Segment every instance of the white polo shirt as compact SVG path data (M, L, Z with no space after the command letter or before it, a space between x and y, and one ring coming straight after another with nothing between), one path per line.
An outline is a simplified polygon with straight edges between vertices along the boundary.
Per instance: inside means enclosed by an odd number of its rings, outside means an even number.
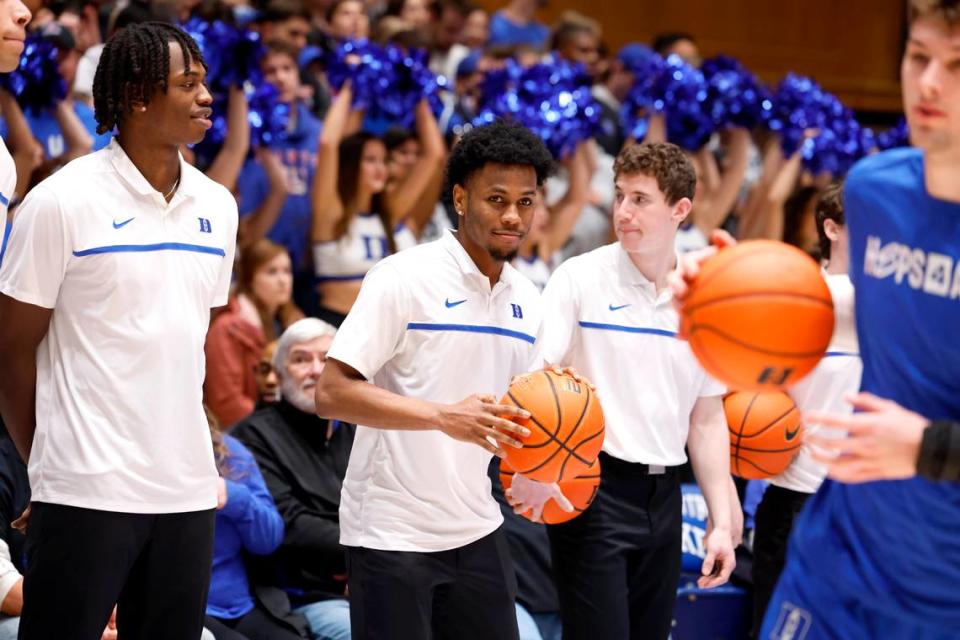
M843 397L859 390L862 368L854 319L854 288L847 274L824 275L833 299L835 320L834 334L825 356L811 373L788 390L802 413L813 411L844 414L852 412L852 407ZM804 445L795 459L782 474L770 479L771 484L803 493L815 493L826 476L826 468L812 459L808 446ZM807 434L816 433L825 437L843 437L842 431L809 424L804 426Z
M456 403L475 393L502 396L513 376L528 371L537 358L534 351L541 320L540 295L535 286L505 263L499 282L491 289L489 279L482 274L451 231L446 231L441 239L402 251L377 263L366 276L357 300L335 338L328 355L350 366L378 386L400 395L448 404ZM487 468L492 455L478 445L458 441L437 430L407 431L358 426L342 492L340 511L341 544L383 550L429 552L459 548L493 532L503 522L499 506L492 497Z
M14 161L3 140L0 138L0 213L2 213L2 221L5 227L8 223L9 207L13 199L16 186L16 169ZM6 243L6 227L4 229L3 243Z
M237 229L237 207L232 195L181 159L181 184L169 205L146 181L115 140L106 148L73 161L33 189L19 208L0 275L0 292L23 302L53 309L51 324L37 352L36 431L28 467L33 500L101 510L140 513L169 513L208 509L216 506L216 473L208 428L201 404L205 369L204 344L211 308L226 304Z
M671 305L672 294L668 288L657 294L654 285L640 273L617 242L565 261L554 273L544 292L544 316L541 351L544 362L574 367L594 383L605 415L606 430L603 451L624 461L667 466L679 465L686 461L685 448L692 408L699 397L722 395L726 389L706 374L694 356L687 342L676 338L680 318Z

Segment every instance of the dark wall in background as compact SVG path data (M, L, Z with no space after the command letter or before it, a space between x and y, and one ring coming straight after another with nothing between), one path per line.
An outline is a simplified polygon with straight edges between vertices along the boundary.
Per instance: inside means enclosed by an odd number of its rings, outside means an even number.
M735 56L767 82L776 82L789 70L811 76L840 97L845 104L859 111L895 112L900 110L898 74L904 27L904 0L550 0L550 4L539 13L540 19L550 26L564 10L577 10L598 20L603 26L605 42L614 50L626 43L636 41L649 44L655 34L666 31L688 31L696 37L705 57L721 53ZM483 6L493 11L506 3L497 0L479 0Z

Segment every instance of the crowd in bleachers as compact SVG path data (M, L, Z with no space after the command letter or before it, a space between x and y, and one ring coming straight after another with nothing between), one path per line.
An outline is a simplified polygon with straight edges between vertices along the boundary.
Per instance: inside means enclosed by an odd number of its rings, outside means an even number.
M539 0L513 0L493 14L467 0L116 0L54 0L36 8L28 30L52 44L67 94L41 111L23 106L7 90L0 90L3 137L16 163L18 179L10 213L32 188L67 162L111 144L111 132L97 132L92 92L98 57L108 36L131 24L155 19L185 24L189 19L221 20L256 33L263 46L258 69L284 106L282 132L269 140L252 135L251 93L236 85L223 98L225 131L214 154L183 148L183 156L236 195L240 216L233 291L228 305L214 315L207 338L204 395L222 482L206 628L219 640L242 638L350 638L345 556L339 543L338 504L355 427L315 416L313 393L334 334L357 298L364 275L379 259L457 228L458 216L443 190L446 155L478 114L484 75L514 60L521 65L560 59L584 65L601 112L597 132L560 158L514 266L541 288L562 261L612 241L613 157L634 138L621 121L621 106L635 82L635 68L651 49L637 42L614 52L607 48L600 23L576 12L565 12L553 26L538 21ZM688 151L699 177L692 214L678 233L678 252L704 247L713 229L725 228L739 238L779 238L817 256L819 248L814 209L821 191L837 176L806 171L800 152L785 154L776 134L732 126L714 134L701 149ZM429 51L429 70L448 79L438 107L421 98L407 125L368 118L356 107L350 81L335 89L326 77L325 60L343 41L359 39ZM500 494L519 579L518 615L522 639L559 639L558 600L550 579L549 549L544 527L517 517ZM3 603L0 638L13 638L23 537L10 525L30 502L25 468L7 439L0 444L0 599ZM696 68L702 61L694 36L677 33L660 35L649 47L663 55L676 54ZM647 140L666 138L662 115L652 116ZM741 567L739 586L749 586L749 570ZM496 460L490 474L497 494Z

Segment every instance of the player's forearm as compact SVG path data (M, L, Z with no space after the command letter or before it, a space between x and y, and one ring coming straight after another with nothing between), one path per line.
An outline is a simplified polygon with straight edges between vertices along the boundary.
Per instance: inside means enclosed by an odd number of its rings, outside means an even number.
M323 417L377 428L403 430L429 430L439 427L440 405L427 401L398 395L362 380L345 379L325 381L322 376L316 388L317 413Z
M35 351L28 352L18 348L5 349L0 345L0 359L8 364L6 375L0 377L0 412L12 440L24 463L29 459L35 428L36 360Z
M698 484L705 498L714 528L730 529L732 525L731 518L730 476L729 461L729 444L726 428L721 413L719 417L713 415L696 420L692 423L688 443L688 449L691 463Z

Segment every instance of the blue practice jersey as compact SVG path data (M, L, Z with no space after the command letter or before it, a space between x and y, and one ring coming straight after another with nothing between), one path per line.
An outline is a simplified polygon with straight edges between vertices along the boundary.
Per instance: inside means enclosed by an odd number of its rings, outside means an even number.
M298 116L295 127L269 148L279 157L286 174L288 194L282 209L274 225L266 234L269 239L285 247L290 255L295 274L308 271L309 248L312 219L312 209L310 192L317 162L319 139L322 123L310 113L303 103L297 103ZM251 158L246 162L236 183L239 194L239 211L242 218L258 208L267 195L269 186L265 172L258 162Z
M845 189L845 208L850 240L850 271L856 294L856 322L863 365L862 389L895 402L928 418L960 420L960 204L937 200L925 192L922 151L906 147L865 158L850 172ZM960 630L960 484L917 479L849 485L827 481L809 503L795 529L791 559L803 570L821 577L810 583L833 601L857 600L862 606L916 624Z

